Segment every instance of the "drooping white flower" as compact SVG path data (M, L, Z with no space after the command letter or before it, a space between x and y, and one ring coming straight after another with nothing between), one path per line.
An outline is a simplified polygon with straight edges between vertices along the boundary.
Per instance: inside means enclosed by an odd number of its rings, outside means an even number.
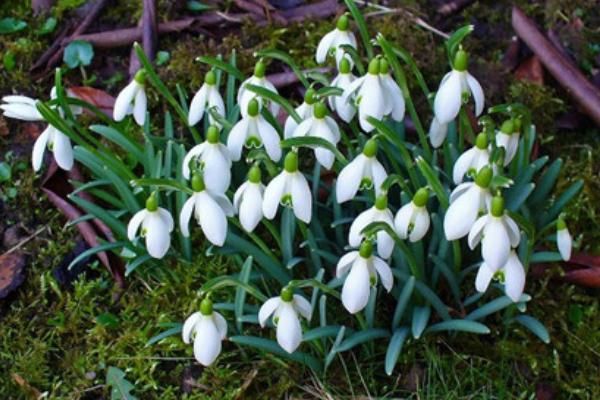
M141 225L141 237L145 237L146 248L150 256L159 259L163 257L167 252L170 246L170 234L174 227L173 219L170 213L165 209L158 206L158 202L154 194L147 199L145 208L137 212L131 219L128 224L127 234L130 241L134 240Z
M357 109L342 96L329 96L328 101L329 105L332 110L335 111L342 120L348 123L353 119L356 114ZM344 57L340 62L338 75L332 80L330 86L339 88L343 90L351 85L357 78L352 74L350 61Z
M339 204L354 198L360 189L374 188L376 196L379 196L381 192L381 186L387 177L387 174L384 168L376 158L377 150L377 142L372 139L366 142L362 153L357 156L348 164L343 168L338 177L336 183L336 199Z
M520 136L520 119L513 120L508 120L503 123L500 130L496 135L496 146L504 148L504 166L508 166L517 153Z
M356 49L357 47L356 39L353 33L349 29L348 15L342 15L337 22L336 28L332 31L326 34L321 40L318 45L315 58L317 63L322 64L331 50L335 52L336 65L339 66L344 56L345 52L341 45L348 45Z
M239 215L239 219L242 226L247 232L252 232L261 220L263 216L263 212L262 208L263 200L264 186L261 182L261 175L260 170L257 166L253 166L248 173L248 180L241 185L234 194L234 206L236 211Z
M194 193L184 204L181 210L179 221L181 233L184 237L189 237L189 222L193 214L207 239L213 244L217 246L222 246L227 236L228 226L227 217L234 216L234 209L228 198L224 194L211 192L205 184L203 177L198 174L194 174L192 178L192 188Z
M557 222L557 235L556 233L557 246L561 255L562 259L565 261L569 261L571 257L572 249L572 238L570 234L564 219L559 218Z
M393 79L389 70L389 65L386 59L382 58L379 62L380 71L379 75L384 92L386 96L386 109L385 114L390 115L392 119L399 122L404 119L405 111L405 104L404 95L401 89L394 79Z
M422 239L426 234L430 225L430 217L426 207L428 196L428 192L426 188L421 188L415 194L411 202L404 205L397 213L394 221L397 234L400 238L404 239L408 238L412 242L416 242Z
M450 196L450 205L444 217L444 230L446 238L450 241L459 239L467 235L473 226L480 212L486 213L490 209L492 197L490 190L490 185L493 174L491 167L484 167L479 172L474 182L470 182L462 183L454 189Z
M37 100L26 96L17 95L3 96L2 101L6 104L0 104L0 109L2 109L4 117L28 121L42 121L43 119L36 106Z
M467 53L460 49L456 54L452 71L444 76L434 99L434 110L435 116L439 123L446 124L455 119L458 115L463 102L463 96L472 96L475 103L475 113L477 117L482 113L484 106L484 96L482 88L476 79L467 71L468 59Z
M309 186L307 181L303 174L298 170L298 155L294 152L289 152L286 156L284 163L284 170L269 182L264 192L263 211L264 216L268 219L273 219L276 215L279 204L292 208L296 217L306 223L310 223L312 215L312 198Z
M390 292L393 286L393 277L392 272L388 264L382 259L373 255L373 244L369 241L364 241L361 245L359 251L352 251L346 254L339 260L336 270L336 277L341 277L349 270L342 289L342 302L344 306L350 313L354 314L362 310L368 303L370 292L370 287L376 285L378 275L385 289Z
M341 138L338 126L334 119L327 115L327 108L323 102L317 102L314 107L314 112L312 116L304 120L293 132L293 137L301 137L308 136L317 137L325 140L330 143L335 147ZM335 154L331 151L325 148L318 146L314 146L314 152L317 160L325 169L331 169L335 160Z
M493 277L497 276L503 281L506 295L514 302L518 302L524 290L526 278L524 268L515 250L511 250L506 263L498 270L491 269L484 261L479 268L475 284L477 291L482 293L486 291Z
M278 92L274 85L265 78L266 67L263 61L259 60L255 66L254 75L242 82L238 91L237 98L237 102L240 108L240 111L243 117L247 113L248 107L248 103L254 98L256 98L262 109L264 99L251 90L247 89L246 85L248 84L261 87L277 94ZM279 106L276 102L271 102L268 105L270 112L276 118L279 111Z
M453 180L456 185L460 184L463 180L465 175L475 176L481 169L490 164L490 155L488 149L488 142L486 134L483 132L477 135L475 146L464 152L456 161L453 168Z
M206 74L204 83L192 99L189 110L188 123L191 126L196 125L203 117L206 111L209 115L209 120L211 125L216 125L220 127L219 123L213 117L210 113L209 110L214 108L215 112L222 117L225 118L225 107L222 97L219 92L215 73L211 70Z
M231 177L231 162L230 153L227 147L219 141L219 134L218 129L214 126L210 126L207 131L206 136L206 141L193 147L184 158L182 168L182 174L186 179L190 179L190 171L201 169L203 171L204 181L208 190L214 193L225 193L230 185Z
M482 216L475 222L469 233L468 240L469 248L474 249L481 241L482 245L482 256L484 261L489 268L495 271L499 269L506 264L511 248L518 247L520 240L520 232L518 227L511 217L505 214L504 205L504 199L500 196L495 196L492 201L490 213Z
M311 305L304 297L294 294L290 288L285 287L279 296L268 299L260 308L258 316L261 327L264 327L270 316L273 315L273 322L276 326L277 343L286 351L291 354L297 349L302 340L302 331L298 314L310 321L312 313L312 309Z
M280 160L282 152L280 144L280 138L277 132L264 118L261 114L259 108L259 104L256 99L252 99L249 103L246 115L234 125L229 134L227 144L232 160L236 161L240 160L243 147L257 147L264 146L265 150L270 158L277 163Z
M309 118L313 117L314 107L316 102L315 93L314 89L308 88L305 94L303 103L299 106L295 108L295 110L302 122ZM286 119L284 127L284 138L287 139L293 137L294 132L299 124L290 114Z
M358 247L365 237L362 231L365 227L374 222L383 222L387 224L393 229L394 227L394 218L392 213L387 206L387 195L383 194L377 197L377 198L374 206L358 215L351 225L349 232L349 244L353 247ZM377 249L378 255L386 260L391 256L394 246L394 242L392 238L387 232L381 230L376 233Z
M134 78L118 95L115 101L113 112L113 117L115 121L121 121L128 115L133 114L134 119L139 126L143 126L145 122L147 107L147 96L145 92L145 87L146 73L144 69L140 69L136 74Z
M221 314L213 310L212 301L208 298L201 301L200 311L193 314L187 318L182 328L182 338L185 344L189 344L193 339L194 345L194 356L199 363L205 366L211 365L220 354L222 346L221 342L227 336L227 322Z
M440 147L443 143L447 135L448 129L448 124L446 123L444 124L440 123L438 119L434 116L431 123L429 131L429 138L431 143L434 148Z

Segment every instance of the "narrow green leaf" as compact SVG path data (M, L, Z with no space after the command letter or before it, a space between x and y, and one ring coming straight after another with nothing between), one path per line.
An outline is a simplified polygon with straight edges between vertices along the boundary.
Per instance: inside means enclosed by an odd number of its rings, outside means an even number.
M425 307L413 307L412 322L411 329L413 337L416 339L420 338L421 335L425 329L428 323L431 313L431 308L427 306Z
M252 347L261 351L265 351L276 355L284 359L295 361L307 366L319 374L323 370L321 363L314 357L305 353L298 351L291 354L288 353L279 346L275 341L258 337L250 336L234 336L229 339L232 342L242 345Z
M514 320L528 329L533 333L541 340L546 344L550 343L550 336L546 328L540 321L533 317L526 315L519 315L514 318Z
M469 320L459 319L450 320L441 322L432 325L427 328L425 332L428 333L444 331L460 331L478 334L489 334L490 332L489 328L481 323Z
M385 363L385 370L387 375L391 376L400 354L407 337L408 337L409 329L403 326L402 328L395 330L393 335L391 339L386 352Z
M358 345L367 342L382 338L389 337L390 333L388 330L379 328L372 328L357 332L353 334L341 343L337 349L338 352L343 352L349 350Z
M148 341L145 345L147 347L152 345L170 336L174 335L178 335L180 334L182 330L183 324L179 323L174 323L175 326L158 334L150 339Z

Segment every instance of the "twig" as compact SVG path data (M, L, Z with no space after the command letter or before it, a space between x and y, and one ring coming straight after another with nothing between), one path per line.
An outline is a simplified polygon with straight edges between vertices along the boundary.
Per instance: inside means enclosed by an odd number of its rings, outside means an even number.
M143 0L143 12L138 25L142 28L142 46L146 55L151 61L155 58L157 42L158 32L156 17L156 8L154 0ZM130 54L130 63L129 72L130 78L133 78L134 76L140 68L140 62L133 47Z
M34 232L34 233L22 240L7 251L5 254L9 254L19 249L24 245L33 239L38 236L44 231L47 229L47 226L43 226Z
M450 2L442 5L435 11L439 14L446 16L456 13L473 3L476 0L454 0Z

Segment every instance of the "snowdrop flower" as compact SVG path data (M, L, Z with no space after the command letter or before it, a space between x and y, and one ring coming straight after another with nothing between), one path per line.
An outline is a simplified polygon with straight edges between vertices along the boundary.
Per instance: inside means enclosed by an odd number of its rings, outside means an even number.
M434 99L434 110L435 116L439 123L446 124L450 122L456 118L462 105L464 96L473 96L475 104L475 113L477 117L482 113L484 106L484 96L482 88L476 79L467 71L468 61L468 56L465 51L459 50L456 54L453 65L453 70L444 76Z
M25 96L17 95L3 96L2 101L6 104L0 104L0 109L2 110L5 117L27 121L42 121L44 119L37 109L36 104L38 100Z
M444 230L447 240L456 240L468 235L480 212L487 212L490 208L492 197L490 191L490 186L493 175L491 167L487 166L480 170L476 177L474 182L469 182L463 183L456 187L450 196L450 205L444 217Z
M211 69L205 76L204 83L193 98L189 108L188 125L192 126L197 124L203 118L205 111L209 113L209 122L220 127L218 123L209 112L210 108L214 108L217 114L225 118L225 108L223 100L216 85L217 81L215 73Z
M572 238L564 220L565 219L559 218L557 222L557 236L556 234L557 242L557 246L561 255L562 259L565 261L569 261L571 257L572 247Z
M524 268L515 250L511 250L506 263L498 270L491 269L484 261L480 266L477 275L475 285L478 292L482 293L486 291L491 281L495 276L504 282L505 292L508 297L514 302L518 302L524 290L526 277Z
M246 88L247 83L248 84L262 87L277 94L278 92L274 85L265 78L266 67L263 61L259 60L255 67L253 76L245 80L240 86L237 96L237 100L242 116L246 115L248 108L248 104L253 98L257 98L262 109L263 99L254 92ZM274 117L277 117L279 109L279 105L272 101L269 105L269 110Z
M270 316L273 315L273 321L276 326L277 343L286 351L291 354L297 349L302 340L302 331L298 314L299 314L307 320L311 320L312 309L310 304L304 297L294 294L291 288L285 287L281 292L280 296L271 298L264 303L260 308L258 316L260 325L263 329Z
M416 242L422 239L426 234L430 225L430 217L426 207L429 194L427 188L420 188L414 196L411 202L403 206L397 213L394 221L395 227L399 237L403 239L409 238L410 242Z
M479 218L475 223L469 233L468 240L469 248L474 249L481 241L482 245L482 256L485 263L491 270L496 271L506 264L510 253L511 248L518 247L520 240L520 234L518 226L509 216L505 214L504 205L504 199L500 196L495 196L492 201L490 213Z
M284 163L284 170L272 180L267 186L264 193L263 210L264 216L268 219L273 219L276 215L279 204L292 208L296 217L306 223L309 224L312 216L312 198L309 186L307 181L303 174L298 170L298 155L294 152L289 152L286 156Z
M135 238L137 232L141 225L141 237L145 237L146 247L149 254L154 258L161 259L167 252L170 246L170 234L173 230L174 226L173 218L167 210L158 206L158 201L155 194L151 194L146 201L146 208L139 211L133 216L129 222L127 231L128 239L132 242Z
M342 120L348 123L353 119L356 114L356 108L341 96L329 96L328 101L329 105L332 110L335 111ZM349 60L344 57L340 62L338 75L333 79L330 85L343 90L351 85L357 78L351 73L351 65Z
M183 175L186 179L190 179L190 170L202 169L204 178L207 189L215 193L225 193L230 184L231 178L231 163L230 154L228 148L223 144L219 142L219 130L214 126L210 126L207 131L206 136L206 141L193 147L185 156L183 162L182 171Z
M147 107L147 97L145 91L146 70L140 69L136 74L133 79L118 95L115 101L113 112L113 117L115 121L122 121L128 114L133 114L134 119L139 126L143 126L145 122Z
M336 183L336 199L339 204L354 198L359 190L368 189L374 187L376 196L379 196L381 192L381 186L387 177L387 174L384 168L376 158L377 150L377 143L375 139L371 139L366 142L362 153L354 158L355 159L343 168L338 177Z
M345 52L341 45L348 45L356 49L357 45L356 39L353 33L349 29L349 21L347 15L342 15L337 22L336 28L332 31L326 34L321 40L318 45L315 58L317 63L322 64L330 52L335 52L336 65L339 65L344 57Z
M504 166L508 166L516 154L518 147L520 136L520 119L513 120L508 120L503 123L500 130L496 135L496 146L504 148Z
M323 139L330 143L335 147L341 138L338 125L332 118L327 115L327 108L323 102L317 102L314 107L314 111L313 115L302 122L294 131L293 136L298 137L311 136ZM314 146L314 152L317 160L325 169L331 169L335 160L335 156L333 152L325 148L318 146Z
M227 142L227 147L233 161L237 161L241 159L242 149L244 146L249 148L253 147L257 148L263 146L269 157L275 162L279 161L282 153L280 145L280 137L276 130L264 119L259 110L260 106L258 101L254 98L249 101L246 115L242 116L242 119L234 125L229 134Z
M431 123L429 131L429 138L431 143L434 148L439 148L443 143L447 135L448 129L448 123L443 123L445 124L440 123L438 119L434 116Z
M465 175L474 176L485 166L489 165L490 159L490 155L488 149L488 142L486 134L482 132L483 133L478 134L476 138L475 146L464 152L456 161L453 168L453 180L456 185L460 184L463 180Z
M393 277L392 272L388 264L382 259L373 255L373 246L371 242L367 240L362 243L358 251L352 251L346 254L339 260L336 270L336 277L342 277L349 269L350 271L345 280L342 290L342 302L344 306L350 313L354 314L362 310L368 303L370 292L370 287L376 285L378 274L384 287L389 293L393 285Z
M378 196L373 207L361 213L352 223L349 232L349 244L353 247L358 247L365 237L362 231L365 227L374 222L386 222L393 230L394 226L394 218L392 213L388 208L387 195L383 194ZM381 230L376 233L377 250L380 257L386 259L391 256L394 246L394 242L392 238L387 232Z
M309 88L305 94L303 103L295 109L296 113L300 116L301 121L305 121L309 118L313 117L314 106L316 102L315 93L314 89ZM284 138L287 139L293 137L293 134L299 124L291 115L286 118L284 129Z
M242 226L247 232L252 232L256 227L262 218L263 214L262 206L263 200L264 186L261 182L261 173L258 166L253 166L248 173L248 180L238 188L234 195L234 206L236 211L239 215L239 219Z
M393 120L400 122L404 119L405 111L405 105L404 94L394 79L393 79L389 70L389 65L386 59L382 58L379 63L380 70L379 75L383 89L386 95L386 106L387 106L385 114L391 116Z
M205 366L211 365L219 355L222 347L221 343L227 334L227 322L220 313L213 311L213 305L211 300L207 298L201 302L200 308L200 312L196 312L186 319L182 329L182 338L185 344L189 344L192 339L194 342L194 356L199 363Z
M198 174L194 174L192 178L192 189L194 193L184 204L181 210L179 221L181 233L184 237L189 237L189 222L193 213L207 239L213 244L217 246L222 246L225 240L228 229L227 217L234 216L234 210L228 198L222 194L211 192L205 184L203 177Z

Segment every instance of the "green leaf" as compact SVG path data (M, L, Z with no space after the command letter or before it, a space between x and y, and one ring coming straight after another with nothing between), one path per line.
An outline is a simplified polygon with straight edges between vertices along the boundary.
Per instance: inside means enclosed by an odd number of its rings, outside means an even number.
M543 251L541 252L537 252L532 254L529 261L531 263L542 263L555 262L559 262L563 261L561 254L559 252Z
M417 165L421 171L421 172L435 193L443 209L446 210L449 206L449 196L447 192L442 185L442 184L437 175L427 161L420 156L417 160Z
M156 64L157 66L161 66L167 64L170 60L171 56L169 52L167 51L158 51L156 55Z
M65 48L63 56L63 60L71 70L80 66L86 66L90 64L94 56L93 46L89 43L85 41L79 40L74 40Z
M333 326L324 326L313 329L304 333L302 340L304 342L308 342L328 337L332 337L337 336L339 332L342 327L338 325Z
M107 312L108 313L103 313L97 316L96 318L96 322L100 325L110 328L114 328L118 327L119 323L119 318L115 315L111 313Z
M242 72L235 67L231 64L218 59L214 57L206 56L201 56L196 58L197 61L210 65L214 67L222 70L228 73L229 75L234 76L240 81L243 81L245 78Z
M464 38L470 34L473 31L474 27L473 25L467 25L460 28L454 32L446 42L446 46L448 54L449 59L451 64L453 63L455 54L458 50L460 45Z
M316 372L319 372L323 370L321 363L314 357L305 353L297 351L291 354L288 353L278 345L275 341L258 337L250 336L232 336L230 341L238 344L251 347L274 354L282 358L298 362L307 366Z
M135 179L130 181L130 185L134 187L139 186L139 187L148 186L159 188L165 190L171 190L183 192L191 195L194 193L192 189L177 180L173 179L159 178L144 178L140 179Z
M133 384L126 379L125 378L125 373L120 369L112 366L108 368L106 378L106 384L111 387L111 400L136 400L137 398L130 393L134 388Z
M331 151L335 155L336 159L344 165L346 165L348 162L344 155L330 142L320 137L310 136L305 136L303 137L295 137L283 140L280 143L282 148L297 147L301 147L301 146L313 148L315 147L321 147Z
M14 18L8 17L0 20L0 34L8 34L17 32L22 30L27 27L27 23L21 20L17 20Z
M394 313L392 323L392 328L396 329L399 325L405 310L412 295L414 289L415 283L415 277L411 276L406 282L400 294Z
M354 333L340 344L337 348L337 352L343 352L349 350L358 345L363 343L390 336L390 332L386 329L376 328L368 329Z
M546 225L555 219L560 213L565 206L582 190L583 186L583 180L577 180L563 192L553 204L551 208L544 215L542 219L543 222L542 225Z
M256 57L265 57L269 58L276 59L285 63L289 66L302 84L307 88L311 85L310 84L307 79L305 75L293 59L287 54L278 50L273 49L269 50L261 50L256 53Z
M242 323L240 319L243 315L246 296L246 292L243 287L239 287L236 289L235 300L235 307L234 311L236 319L236 325L237 329L241 332L242 328ZM252 267L253 260L252 256L248 256L243 264L239 275L239 279L242 283L247 284L249 280Z
M361 39L362 39L363 45L367 53L368 58L370 59L374 57L373 49L367 27L364 17L358 8L353 0L344 0L347 7L358 26Z
M245 88L255 93L261 97L275 103L279 104L297 123L301 123L303 121L289 101L278 94L263 87L255 85L249 84L245 84Z
M0 162L0 182L4 182L9 181L12 177L12 168L9 163L4 162Z
M489 334L490 332L489 328L481 323L469 320L459 319L450 320L441 322L432 325L427 328L425 332L428 333L444 331L460 331L479 334Z
M512 305L515 304L508 296L502 296L487 303L478 308L466 316L465 319L470 320L478 320ZM522 302L528 302L531 298L529 295L523 294L519 300Z
M535 189L533 193L529 196L528 200L528 204L535 205L540 204L547 199L554 186L559 175L562 167L563 162L562 159L556 159L547 169L538 181Z
M140 145L126 136L124 133L117 130L111 127L103 125L91 125L89 129L94 132L98 133L107 139L116 144L132 156L139 162L144 161L144 155Z
M514 318L514 320L522 325L528 329L542 340L546 344L550 343L550 335L545 327L540 321L533 317L526 315L519 315Z
M91 248L81 253L76 257L72 260L67 269L71 269L74 266L79 262L90 256L94 255L100 252L121 248L129 244L128 242L108 242Z
M411 331L414 338L416 339L420 338L421 335L425 329L428 323L431 313L431 308L428 306L424 307L415 307L413 310Z
M38 29L36 33L39 35L45 35L53 32L55 29L57 25L57 19L53 17L51 17L47 19L46 20L42 26Z
M199 291L201 295L220 289L224 287L234 287L243 288L245 292L250 294L261 302L265 302L268 298L258 290L256 287L249 283L246 283L230 276L219 276L221 277L214 278L205 283L202 286Z
M175 326L158 334L150 339L148 341L145 346L150 346L166 338L167 337L180 334L182 330L183 324L179 323L174 323Z
M404 344L409 332L409 328L403 327L396 330L393 335L391 339L386 352L385 363L385 370L387 375L390 376L391 375L396 364Z
M11 71L15 68L16 64L15 55L11 50L8 50L4 53L3 58L3 65L6 71Z

